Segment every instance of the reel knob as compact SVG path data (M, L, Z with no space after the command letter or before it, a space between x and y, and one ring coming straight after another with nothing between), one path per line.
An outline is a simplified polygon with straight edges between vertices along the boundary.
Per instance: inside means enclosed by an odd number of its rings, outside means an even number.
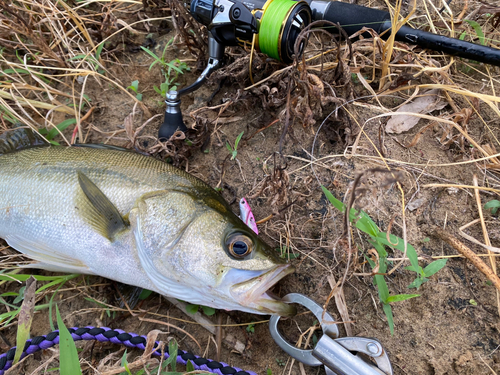
M158 137L160 141L164 142L170 139L171 136L178 130L185 132L187 128L184 123L180 106L181 102L177 91L171 91L167 94L165 102L166 104L166 109L164 117L164 121L161 125L159 130Z

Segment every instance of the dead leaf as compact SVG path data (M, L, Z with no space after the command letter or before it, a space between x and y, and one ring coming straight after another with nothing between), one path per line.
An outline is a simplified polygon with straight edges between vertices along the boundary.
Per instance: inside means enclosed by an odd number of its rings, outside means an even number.
M489 13L490 14L496 14L500 13L500 7L494 5L481 2L482 6L478 9L477 13L481 15Z
M412 102L402 106L395 112L406 112L420 114L427 114L435 110L443 109L448 103L439 97L440 90L434 89L424 93ZM386 132L399 134L412 128L419 122L420 118L421 117L409 115L394 115L389 120L385 128Z
M156 343L156 340L159 334L161 334L166 333L159 330L153 330L148 333L147 338L146 344L143 356L141 356L145 359L149 359L154 351L153 349Z
M16 364L19 360L21 356L25 346L25 344L28 339L30 334L30 330L33 318L34 312L35 302L36 282L35 277L31 276L26 282L26 287L24 293L24 297L23 302L21 306L18 318L18 325L16 341L17 346L14 358L13 364Z

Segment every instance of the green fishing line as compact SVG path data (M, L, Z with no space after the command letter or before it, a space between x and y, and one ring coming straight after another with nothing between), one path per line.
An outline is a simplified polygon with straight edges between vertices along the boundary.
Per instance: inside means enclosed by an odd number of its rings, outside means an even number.
M272 0L265 10L265 11L260 22L259 37L258 42L260 51L265 54L277 60L281 60L280 51L280 33L282 32L283 26L290 11L297 3L296 1L288 0Z

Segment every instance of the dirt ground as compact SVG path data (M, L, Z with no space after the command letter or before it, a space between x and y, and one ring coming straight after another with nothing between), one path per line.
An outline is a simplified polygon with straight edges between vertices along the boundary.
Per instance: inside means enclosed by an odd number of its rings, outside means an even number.
M265 241L288 255L297 271L280 282L274 290L274 294L302 293L324 305L332 290L329 280L346 278L343 289L354 336L374 337L381 341L389 355L395 374L452 375L500 373L500 320L496 289L468 260L451 256L445 267L417 290L407 288L416 275L403 268L410 264L407 260L386 278L391 295L417 293L421 296L392 304L395 328L392 336L364 256L372 247L366 236L353 227L350 231L353 243L350 269L346 270L348 248L343 239L343 216L327 201L319 185L323 185L342 201L352 193L352 184L357 175L372 168L387 168L399 173L401 191L386 173L368 173L362 181L363 195L355 201L354 208L365 210L381 229L403 237L416 248L423 268L435 257L458 255L456 250L431 234L435 225L443 228L479 254L487 251L458 235L460 227L480 218L473 189L450 187L427 188L427 184L472 185L475 174L481 187L499 188L498 160L470 161L484 156L475 144L500 149L500 116L478 96L482 94L495 96L500 89L500 68L460 61L444 69L451 60L435 54L426 58L435 69L421 73L421 68L408 60L424 61L424 57L416 57L412 47L399 45L391 70L393 82L412 74L410 82L426 92L426 84L444 84L476 93L470 97L447 89L439 92L444 108L430 112L434 119L423 119L412 129L396 135L385 132L388 117L376 117L405 102L414 92L416 86L396 92L394 84L379 88L381 72L377 67L375 81L364 84L360 79L371 79L372 69L368 61L359 56L371 56L358 41L356 63L345 63L339 79L335 69L311 68L305 77L261 56L256 58L254 69L256 82L283 68L282 74L251 89L246 65L237 63L246 58L243 49L229 49L227 65L199 90L182 99L185 124L198 130L188 135L193 145L177 142L174 149L154 149L163 109L162 98L152 89L163 79L158 65L149 70L153 59L143 51L114 46L106 47L103 57L108 76L115 82L93 79L77 86L90 98L94 110L82 125L85 143L106 143L131 148L130 135L125 130L131 118L134 131L154 115L161 114L139 132L135 147L143 151L156 150L155 157L169 158L184 169L218 189L238 213L238 199L246 196L257 220L273 216L258 227ZM215 337L159 295L153 294L135 308L149 314L132 315L120 308L114 283L101 277L81 277L71 281L55 296L67 326L106 326L145 335L155 328L169 333L159 339L176 338L180 348L216 360L217 348ZM246 346L242 355L223 343L219 360L261 374L324 374L324 368L298 367L272 340L265 317L234 311L219 311L209 319L224 326L221 337L234 336ZM119 363L124 350L111 344L79 344L85 374L103 373L103 366ZM195 80L205 62L190 53L178 37L167 51L166 61L179 58L192 68L177 79L181 87ZM177 35L170 21L148 34L143 32L129 36L137 45L151 39L158 55L169 40ZM309 313L279 323L289 340L294 341L317 320ZM46 362L55 352L48 350L30 357L15 373L58 373L38 368L44 362L49 369L57 366L57 360ZM31 330L32 337L50 332L48 311L37 312ZM498 218L483 211L492 247L500 246ZM138 91L143 94L142 106L116 87L117 81L125 88L134 80L139 80ZM16 324L1 328L2 349L15 345ZM233 144L239 133L244 132L235 160L230 160L226 142ZM483 243L483 234L479 222L463 231ZM115 18L133 22L140 12L116 10ZM467 133L467 137L439 122L435 119L452 120ZM480 190L481 204L497 198L498 191ZM333 298L326 309L337 321L343 321ZM398 264L403 253L388 248L390 266ZM291 103L287 114L287 91L291 77L298 83L290 92ZM17 283L2 284L2 292L20 289ZM459 14L463 3L452 3L453 9ZM129 363L142 353L130 351ZM377 99L367 97L372 89L380 95ZM70 127L63 133L70 139L74 130ZM48 274L38 270L27 270L23 273ZM102 307L89 299L117 307ZM343 337L346 333L343 323L338 325ZM336 60L333 52L324 63ZM15 254L14 250L6 248L3 254ZM182 330L160 324L166 322ZM347 99L352 102L338 109ZM141 318L161 320L155 323ZM408 146L417 137L418 143ZM404 218L402 200L406 208Z

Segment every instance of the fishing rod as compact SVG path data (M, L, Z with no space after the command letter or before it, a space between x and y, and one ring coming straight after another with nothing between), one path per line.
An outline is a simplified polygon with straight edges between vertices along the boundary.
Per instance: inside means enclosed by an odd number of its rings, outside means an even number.
M319 0L186 0L186 8L195 19L208 28L208 51L209 57L207 66L195 82L179 91L170 91L166 96L166 108L164 121L159 130L159 140L168 140L176 130L187 131L180 108L181 97L198 89L207 80L211 73L221 66L225 47L251 43L259 50L270 57L288 64L293 60L295 43L301 31L314 21L327 21L340 25L349 37L366 27L372 29L387 40L393 31L390 13L382 10L337 1ZM493 65L500 66L500 49L489 47L412 28L404 24L395 33L396 40L428 49ZM339 33L336 27L324 28L333 34ZM298 48L302 52L304 42Z

